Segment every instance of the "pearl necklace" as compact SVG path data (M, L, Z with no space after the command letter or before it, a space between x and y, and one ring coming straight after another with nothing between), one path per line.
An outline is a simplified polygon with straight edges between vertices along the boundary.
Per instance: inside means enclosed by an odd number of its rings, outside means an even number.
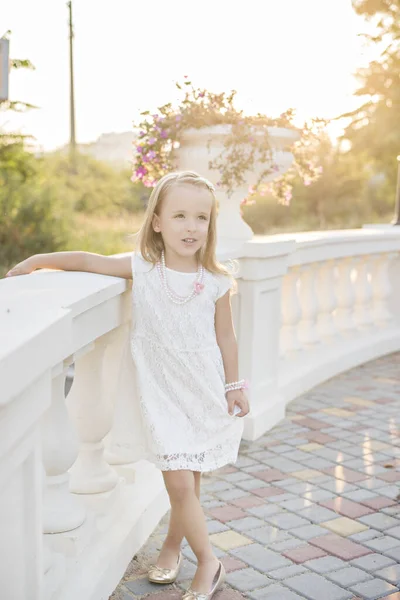
M204 267L200 264L197 273L196 281L194 283L194 288L188 296L184 297L177 294L170 288L167 281L167 277L165 261L165 254L162 250L161 259L156 265L161 279L162 285L167 296L173 303L181 305L186 303L193 299L197 295L203 290L204 286L202 282L204 277Z

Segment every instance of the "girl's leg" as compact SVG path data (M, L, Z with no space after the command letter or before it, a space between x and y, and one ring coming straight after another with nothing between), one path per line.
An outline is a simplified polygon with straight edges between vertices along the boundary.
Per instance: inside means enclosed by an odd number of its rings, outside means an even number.
M175 513L174 517L181 525L183 534L187 540L198 561L198 567L191 587L196 591L202 593L209 593L213 580L218 568L219 562L213 553L208 534L205 517L199 499L196 494L194 476L192 471L181 471L167 471L163 472L164 481L170 498L172 509Z
M171 509L168 533L161 549L159 557L157 561L157 565L162 568L168 568L172 569L176 567L177 558L179 554L184 535L183 527L179 515L174 507L171 504ZM192 472L194 477L195 492L198 499L200 499L201 472Z

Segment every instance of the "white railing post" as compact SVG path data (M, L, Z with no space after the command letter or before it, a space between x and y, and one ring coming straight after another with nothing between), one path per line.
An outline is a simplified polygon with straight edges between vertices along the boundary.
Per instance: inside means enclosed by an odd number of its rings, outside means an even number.
M281 315L282 323L280 335L280 354L281 358L287 357L295 353L302 347L298 336L298 326L301 316L301 309L299 301L298 284L300 274L298 266L293 266L283 278L282 287Z
M393 318L388 308L388 304L391 288L388 273L390 262L395 255L394 253L385 253L376 255L372 259L372 291L374 308L373 313L373 319L375 324L385 325Z
M301 265L300 270L301 275L300 278L299 298L301 309L301 318L298 327L300 341L306 345L313 345L318 343L319 339L316 322L318 311L318 305L316 291L316 263Z
M50 400L50 374L46 373L8 404L0 407L0 597L9 600L42 600L45 588L44 579L44 565L42 509L43 488L42 461L40 435L40 419Z
M116 465L123 465L131 463L142 457L145 443L141 425L142 421L136 387L136 374L130 348L130 329L129 324L121 327L115 340L107 351L107 364L104 370L104 379L114 379L114 384L111 392L114 398L114 415L112 428L105 441L106 447L105 457L109 464Z
M106 461L104 455L104 438L111 429L113 416L113 405L109 398L105 397L104 391L102 387L102 375L103 357L107 343L107 335L104 335L91 345L92 350L75 359L75 372L73 385L67 399L67 406L80 440L80 447L78 457L71 470L71 490L76 493L89 494L94 494L111 490L117 485L119 479L117 473Z
M333 312L337 306L337 302L334 287L334 260L328 260L318 264L317 279L317 292L319 312L317 316L317 325L321 338L333 338L337 332L334 322L333 316Z
M270 253L261 258L257 255L258 249L256 244L248 243L240 260L240 271L238 283L238 292L235 303L236 326L238 335L240 376L250 380L249 394L251 406L251 415L245 419L244 435L246 439L256 439L262 431L270 428L284 416L284 405L278 391L279 349L279 342L281 322L281 294L282 280L287 271L288 258L295 246L293 240L277 244L275 248L271 247Z
M67 359L64 363L53 369L52 392L51 404L44 415L41 424L43 464L46 473L43 504L43 527L44 533L57 533L72 530L80 526L85 519L85 511L79 499L69 491L69 481L70 477L68 471L77 458L79 445L76 432L70 420L65 401L65 380L69 362Z
M347 334L352 332L355 328L353 317L353 309L355 297L353 282L351 277L353 268L353 257L338 259L337 266L336 291L337 304L335 320L339 333Z
M370 274L369 269L370 259L370 255L362 255L356 258L356 269L355 292L355 309L354 316L356 324L359 328L367 328L373 323L372 308L372 292L370 280Z

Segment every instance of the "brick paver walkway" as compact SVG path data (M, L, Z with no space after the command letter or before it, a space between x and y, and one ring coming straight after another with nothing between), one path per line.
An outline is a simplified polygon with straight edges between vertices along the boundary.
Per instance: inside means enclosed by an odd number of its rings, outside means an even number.
M305 394L289 405L286 419L256 442L242 442L238 463L203 477L203 504L207 512L209 530L216 554L222 559L228 573L226 587L214 596L215 600L300 600L336 600L375 599L400 600L400 506L397 502L400 476L400 352L369 363L335 378ZM177 584L164 587L148 583L145 574L149 564L156 558L166 531L167 515L138 556L133 559L112 598L116 600L179 600L195 573L195 558L187 544L183 549L185 560Z

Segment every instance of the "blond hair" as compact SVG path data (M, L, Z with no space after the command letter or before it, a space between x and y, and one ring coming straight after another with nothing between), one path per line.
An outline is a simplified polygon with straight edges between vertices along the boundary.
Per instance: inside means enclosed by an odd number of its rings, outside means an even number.
M160 260L164 245L161 233L154 231L152 223L154 214L158 215L164 198L171 189L178 185L191 185L208 190L213 198L207 240L205 246L196 252L197 258L204 268L213 273L227 275L231 275L230 271L216 259L216 247L217 235L216 230L217 204L214 185L205 178L192 171L183 171L170 173L162 177L158 182L151 193L145 215L144 221L137 235L137 245L143 258L150 263L155 264Z

